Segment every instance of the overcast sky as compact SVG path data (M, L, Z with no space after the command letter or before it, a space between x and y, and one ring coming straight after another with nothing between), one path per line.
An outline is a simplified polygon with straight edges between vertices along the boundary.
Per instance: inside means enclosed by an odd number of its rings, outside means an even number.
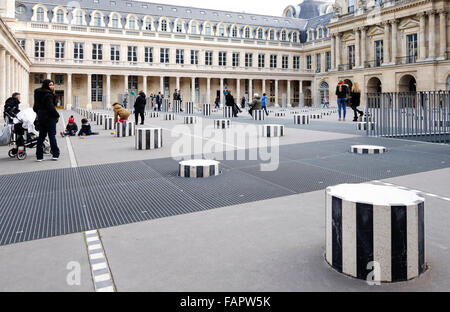
M282 15L284 9L289 5L295 5L303 1L300 0L259 0L261 1L253 0L192 0L188 1L184 0L157 0L153 1L145 0L137 0L140 1L155 3L160 3L177 5L211 9L258 14L278 16Z

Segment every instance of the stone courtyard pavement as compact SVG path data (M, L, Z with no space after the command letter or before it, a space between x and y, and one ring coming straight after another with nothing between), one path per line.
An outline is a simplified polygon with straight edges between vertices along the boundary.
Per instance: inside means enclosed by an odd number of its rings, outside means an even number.
M111 132L91 121L92 128L101 135L84 138L57 138L62 153L59 161L35 162L35 149L28 149L28 158L22 161L8 158L8 147L0 147L0 291L70 291L231 292L366 291L450 291L450 186L450 146L412 141L367 137L350 121L338 123L336 113L302 126L295 125L288 110L285 117L275 118L273 113L266 121L256 122L245 112L232 121L232 130L211 130L214 118L222 118L220 113L204 119L196 112L201 122L197 125L183 125L183 113L174 121L164 121L162 117L146 119L146 126L163 128L163 149L148 151L135 151L135 137L115 138ZM365 282L344 276L331 269L325 262L325 189L333 184L362 183L390 184L417 192L425 198L426 261L430 269L419 278L408 282L370 286ZM202 149L215 144L225 157L221 162L221 176L204 179L186 179L178 177L178 162L174 155L201 155ZM255 129L261 124L285 124L286 136L278 140L261 138ZM358 155L349 153L350 145L367 144L386 146L389 151L383 155ZM58 131L62 131L69 116L73 115L81 127L81 116L73 111L62 111ZM250 130L248 141L231 139L235 128ZM273 171L261 171L262 165L276 164Z

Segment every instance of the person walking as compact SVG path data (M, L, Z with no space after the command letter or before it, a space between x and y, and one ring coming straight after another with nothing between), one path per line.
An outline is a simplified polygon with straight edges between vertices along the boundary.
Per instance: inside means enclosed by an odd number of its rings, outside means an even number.
M5 121L6 121L8 117L10 125L11 124L13 124L13 118L20 112L19 108L20 100L20 93L12 93L12 97L8 98L5 102L4 111L4 117Z
M260 110L261 108L262 103L261 98L259 95L260 94L255 93L253 99L253 101L248 105L251 107L249 111L249 113L252 117L252 112L255 110Z
M34 93L34 104L33 109L36 113L39 124L39 136L37 144L36 153L37 161L39 162L43 161L43 157L44 141L48 135L51 148L52 160L57 161L60 155L60 151L57 144L56 135L56 124L58 123L60 116L56 109L56 98L54 92L54 81L47 79L43 81L42 87L35 90Z
M346 117L346 113L347 97L349 91L347 85L345 85L343 81L340 81L336 89L337 100L339 113L339 121L345 121ZM342 118L343 115L343 120Z
M138 124L138 118L140 114L141 120L141 125L144 125L145 117L146 96L147 95L143 92L145 91L140 91L138 96L135 102L134 108L135 116L135 121L137 126Z
M269 117L269 114L267 110L267 99L268 101L266 94L267 93L263 93L263 97L261 99L261 109L265 111L267 117L268 115Z
M162 98L161 92L160 91L156 97L156 102L158 109L159 112L161 112Z
M361 92L359 86L360 85L356 82L355 82L352 88L351 93L351 107L354 112L354 117L353 121L356 122L358 121L358 112L361 117L364 116L364 112L360 110L358 110L359 105L360 107Z
M218 95L215 100L215 107L216 109L220 109L220 98Z
M229 90L228 90L225 98L226 106L228 107L232 107L233 116L236 117L237 117L238 112L242 112L236 104L234 98Z
M241 107L244 108L245 108L246 100L244 95L241 100Z

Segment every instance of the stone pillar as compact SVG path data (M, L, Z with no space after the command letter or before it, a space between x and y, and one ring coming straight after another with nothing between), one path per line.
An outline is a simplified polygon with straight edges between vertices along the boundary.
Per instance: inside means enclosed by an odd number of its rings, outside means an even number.
M335 59L336 64L336 68L338 71L341 64L341 49L340 51L341 45L341 35L339 32L336 36L336 61Z
M292 107L291 100L291 81L289 80L287 80L287 107Z
M91 110L92 110L92 76L91 74L87 74L87 102L86 109Z
M253 83L252 79L249 79L249 101L250 103L253 99Z
M361 61L360 54L361 48L360 31L359 29L355 29L354 31L355 37L355 53L356 51L355 60L355 64L356 68L360 68L361 66Z
M390 56L389 44L390 40L390 26L389 22L384 22L384 30L383 49L384 54L383 57L383 64L381 65L387 65L389 64L391 59Z
M180 90L180 77L176 77L176 88L179 92Z
M241 91L240 80L238 77L236 80L236 100L235 98L236 103L240 103L241 99Z
M164 94L164 78L162 75L160 78L160 91L163 96Z
M105 100L107 109L108 107L109 109L112 105L113 104L111 100L111 75L107 74L109 75L106 75L106 98Z
M392 45L391 58L391 62L392 64L396 64L397 63L398 51L397 37L398 33L398 20L393 20L392 22L391 20L392 30L392 40L391 38Z
M193 76L191 79L191 102L195 102L195 79Z
M11 57L10 55L6 53L5 61L6 65L5 64L6 74L6 99L11 96L12 92L11 94L11 66L10 68ZM5 102L1 103L0 104L5 104L3 103Z
M224 89L224 79L222 78L220 78L220 104L221 106L224 105L224 93L223 95Z
M205 104L211 104L211 78L207 78L207 99Z
M46 75L46 79L47 79L51 80L52 78L52 74L51 73L47 73Z
M435 51L436 46L436 42L435 37L436 39L435 15L435 11L430 11L429 13L428 11L429 29L429 42L428 57L431 61L432 60L436 58L436 49Z
M419 58L420 60L424 60L426 58L425 33L425 14L423 13L422 12L419 16L420 21L419 24Z
M128 75L125 75L124 78L124 84L123 88L124 88L123 92L126 92L128 89L128 77L129 79Z
M147 95L147 76L144 75L142 78L143 78L143 90L146 95Z
M366 60L366 46L367 30L365 27L361 27L363 28L360 28L361 32L361 65L364 69L365 66Z
M305 106L304 99L303 86L303 82L301 79L299 82L299 107L303 107Z
M66 109L68 110L72 109L73 104L72 101L72 73L68 73L67 76L67 89L66 104Z
M337 36L333 35L331 37L331 68L332 70L336 70L336 37Z
M266 93L266 80L264 79L262 79L262 94Z
M447 12L443 10L439 11L440 17L440 53L439 58L441 59L445 59L446 57L447 43Z
M6 72L6 50L1 48L0 49L0 105L2 105L3 106L7 98L6 99L7 94L6 79L7 79Z
M275 107L279 107L278 99L279 95L278 85L279 85L278 79L276 79L275 82Z
M17 92L16 87L16 78L15 80L16 72L16 62L14 58L12 56L11 58L10 69L11 77L10 75L11 84L10 82L11 88L10 94L11 93Z

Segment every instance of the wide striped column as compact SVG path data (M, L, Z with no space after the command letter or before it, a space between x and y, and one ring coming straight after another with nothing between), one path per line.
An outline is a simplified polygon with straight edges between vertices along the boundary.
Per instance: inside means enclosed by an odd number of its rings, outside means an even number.
M219 169L219 161L207 160L198 159L194 160L183 161L179 163L179 176L186 178L206 178L214 176L218 176L220 174Z
M162 128L141 128L136 130L136 139L135 144L136 150L150 150L162 148L163 144Z
M184 119L184 124L196 124L197 122L197 117L195 116L185 116Z
M310 116L311 119L322 119L322 114L320 113L311 113Z
M352 153L361 154L382 154L388 151L386 147L379 146L363 145L362 145L353 145L350 150Z
M111 130L115 129L115 127L114 118L112 117L107 116L106 118L105 116L104 125L104 129L107 130Z
M170 100L168 99L163 99L162 106L162 111L165 112L169 112Z
M158 118L159 116L159 112L146 112L145 115L147 118Z
M227 106L226 105L223 109L223 117L226 118L231 118L233 117L232 108L233 107Z
M371 122L358 122L357 125L357 130L360 131L367 131L367 129L374 131L375 129L375 123Z
M98 124L96 125L103 125L105 120L105 118L109 117L109 115L103 114L99 114L97 117L96 123Z
M192 102L186 102L185 113L188 115L190 115L194 114L194 103Z
M294 124L299 125L306 125L310 124L310 116L305 114L294 115Z
M424 200L415 193L394 187L366 184L345 184L331 187L326 190L326 261L338 272L360 279L378 282L396 282L405 281L415 278L424 273L426 268L425 257Z
M267 138L276 137L281 137L285 135L284 126L282 125L264 125L262 126L261 127L261 132L263 137L269 137Z
M265 112L262 110L256 110L252 111L252 116L253 120L261 121L265 120Z
M178 114L181 112L181 101L177 100L175 102L174 100L173 107L173 113Z
M171 113L168 113L164 115L164 120L167 121L171 121L175 120L175 114Z
M211 104L203 104L202 107L202 115L205 116L211 116Z
M285 117L286 115L286 113L284 112L277 112L276 114L275 112L275 117Z
M218 120L214 120L214 124L216 129L226 129L231 127L231 120L223 119L216 119Z
M119 121L116 125L116 136L119 137L127 137L134 136L135 132L135 123L130 121L127 121L125 127L125 123L120 123Z

